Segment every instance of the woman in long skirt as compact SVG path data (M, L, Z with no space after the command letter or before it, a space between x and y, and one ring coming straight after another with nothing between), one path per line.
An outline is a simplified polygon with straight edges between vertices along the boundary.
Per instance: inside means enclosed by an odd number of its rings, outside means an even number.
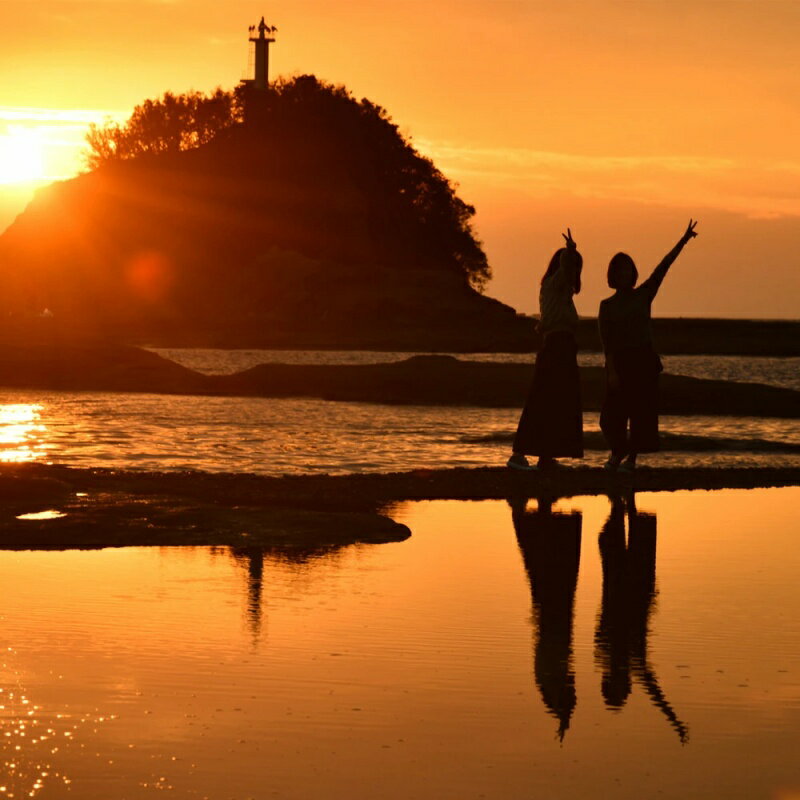
M658 376L662 370L661 361L654 349L650 321L652 303L668 270L688 241L696 236L695 221L690 220L687 229L677 244L664 258L649 277L637 287L638 272L632 258L624 253L618 253L611 260L608 270L608 286L616 290L615 294L601 302L598 319L606 363L606 394L601 413L600 426L611 450L605 469L630 472L635 469L638 454L659 451L658 414Z
M526 470L533 469L525 456L538 456L537 468L544 469L558 466L557 457L581 458L583 454L582 413L575 332L579 320L572 297L580 291L582 259L569 230L564 236L567 245L555 253L541 281L539 330L542 336L542 344L537 355L530 391L519 422L513 445L513 452L507 463L510 468Z

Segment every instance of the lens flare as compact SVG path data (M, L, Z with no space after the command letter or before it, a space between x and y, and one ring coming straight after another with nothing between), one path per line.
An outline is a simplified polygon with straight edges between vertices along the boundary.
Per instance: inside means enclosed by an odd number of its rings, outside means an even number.
M147 251L138 254L127 264L126 277L129 286L141 299L149 303L158 303L166 300L174 283L174 273L171 261L162 253L155 251Z

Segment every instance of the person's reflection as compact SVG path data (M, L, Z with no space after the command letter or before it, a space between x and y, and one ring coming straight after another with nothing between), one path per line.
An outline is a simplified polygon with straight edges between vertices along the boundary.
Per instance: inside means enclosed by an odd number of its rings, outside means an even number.
M622 496L612 496L610 514L599 536L599 544L603 576L602 602L595 638L597 663L602 672L601 691L607 707L618 710L623 707L631 691L632 680L636 680L677 731L682 743L688 739L688 728L677 716L663 694L648 658L647 645L650 618L656 593L656 545L657 527L655 515L638 512L632 492L626 501ZM625 528L626 506L628 522L628 539L626 544Z
M558 738L563 740L576 704L575 676L572 660L573 607L579 569L582 516L580 512L560 513L552 511L552 498L540 497L536 511L526 511L526 499L515 499L510 501L513 523L532 593L533 621L535 625L534 644L534 677L543 701L549 712L559 721Z

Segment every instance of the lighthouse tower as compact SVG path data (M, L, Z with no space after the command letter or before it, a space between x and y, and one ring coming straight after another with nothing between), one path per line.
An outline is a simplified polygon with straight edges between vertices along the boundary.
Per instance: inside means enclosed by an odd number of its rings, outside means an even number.
M253 77L245 79L242 83L257 90L265 90L269 84L269 45L275 41L274 36L278 28L266 24L263 15L260 22L257 26L249 26L249 41L254 43L255 49L254 72Z

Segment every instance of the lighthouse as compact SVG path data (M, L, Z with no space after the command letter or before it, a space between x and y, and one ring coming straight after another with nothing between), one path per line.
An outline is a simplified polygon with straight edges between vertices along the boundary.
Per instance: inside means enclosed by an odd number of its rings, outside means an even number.
M260 22L257 26L249 26L249 42L254 43L255 50L254 69L253 77L245 79L242 83L257 90L265 90L269 85L269 47L275 40L274 35L278 28L266 24L263 15Z

